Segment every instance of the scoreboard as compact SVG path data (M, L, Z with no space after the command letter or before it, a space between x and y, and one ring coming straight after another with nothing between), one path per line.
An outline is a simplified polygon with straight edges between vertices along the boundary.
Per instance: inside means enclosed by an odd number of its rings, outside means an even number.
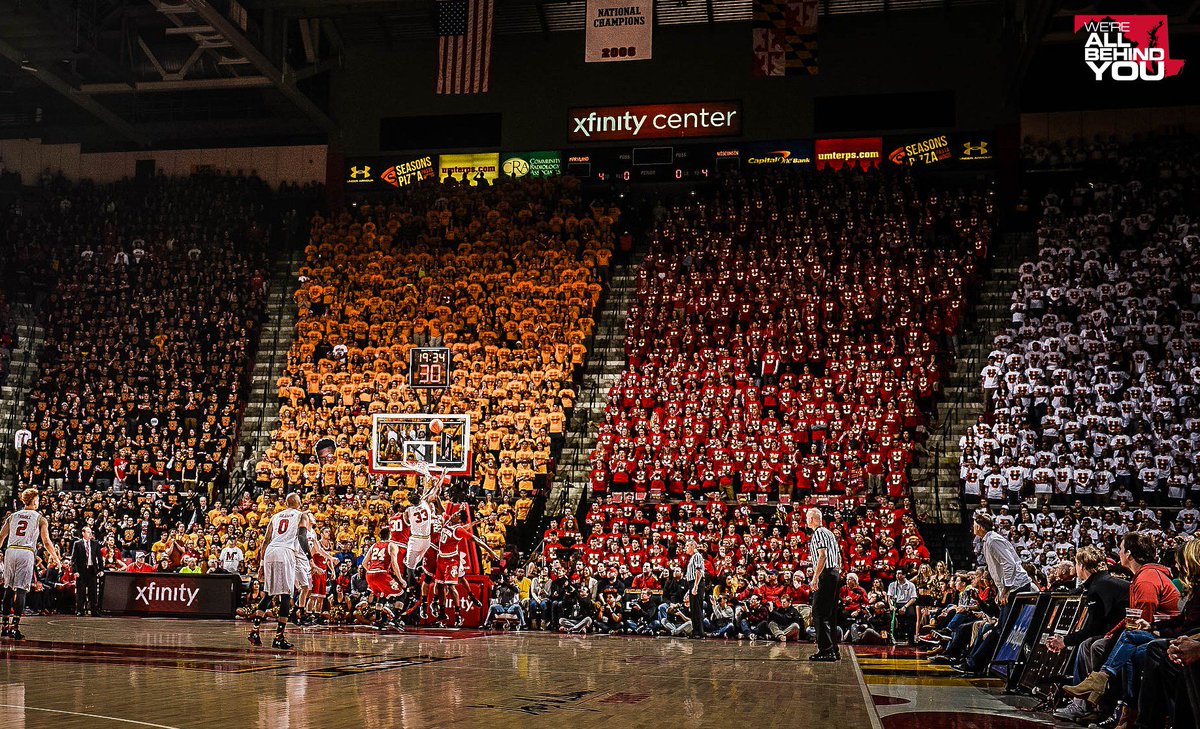
M638 182L707 179L715 175L716 146L703 144L684 145L670 145L606 148L571 151L565 153L566 164L565 173L582 179L603 182Z
M408 385L413 389L444 389L449 387L451 363L450 350L445 347L413 347L409 352Z

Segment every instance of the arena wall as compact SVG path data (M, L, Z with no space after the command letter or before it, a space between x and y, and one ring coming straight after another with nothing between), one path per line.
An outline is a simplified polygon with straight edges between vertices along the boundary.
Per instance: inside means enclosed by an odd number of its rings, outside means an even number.
M324 182L326 177L327 146L323 145L170 150L122 152L82 152L79 144L43 144L38 140L0 139L0 166L20 173L24 182L29 185L45 172L60 172L71 180L90 179L103 183L112 182L135 175L137 161L154 159L156 169L167 175L188 175L205 168L215 172L255 172L272 186L278 186L282 182Z
M1021 114L1021 131L1023 139L1059 141L1070 139L1115 135L1123 137L1134 134L1155 133L1200 133L1200 106L1182 106L1159 108L1140 108L1032 113Z
M331 93L334 115L344 128L344 152L350 156L404 150L380 148L380 119L396 116L501 113L501 149L552 149L567 146L567 112L570 107L646 103L741 100L745 115L742 139L793 139L831 131L814 128L814 104L821 97L936 91L953 91L956 127L975 131L1018 122L1016 112L1004 108L1004 95L995 91L1008 85L1007 71L995 60L1003 54L998 5L940 10L821 17L819 75L760 79L751 74L751 30L748 23L655 27L653 60L621 63L583 63L583 33L502 35L496 39L490 93L460 97L435 95L436 40L397 40L393 48L369 47L348 49L344 69L334 73ZM879 107L879 118L905 110Z

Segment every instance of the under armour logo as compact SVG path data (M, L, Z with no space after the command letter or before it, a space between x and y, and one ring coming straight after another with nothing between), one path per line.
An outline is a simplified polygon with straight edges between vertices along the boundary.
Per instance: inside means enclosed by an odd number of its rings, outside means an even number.
M963 157L985 157L989 156L988 145L987 141L982 141L977 144L973 144L969 142L963 143Z
M370 179L371 166L364 166L360 167L352 165L350 177L352 179Z

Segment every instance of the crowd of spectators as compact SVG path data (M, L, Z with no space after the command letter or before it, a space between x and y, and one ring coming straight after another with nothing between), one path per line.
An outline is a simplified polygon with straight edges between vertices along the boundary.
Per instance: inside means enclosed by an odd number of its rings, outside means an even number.
M1025 170L1039 173L1052 172L1104 171L1128 174L1132 172L1166 178L1191 176L1193 167L1188 157L1192 140L1186 135L1168 135L1151 133L1133 135L1095 134L1089 140L1081 137L1055 140L1024 138L1021 149L1022 165ZM1181 158L1176 155L1180 150L1184 153Z
M612 226L619 213L615 208L586 208L569 180L504 182L488 188L419 187L387 205L361 205L329 219L315 218L298 292L300 314L286 372L278 384L281 422L270 448L255 469L259 488L363 493L376 485L366 466L372 413L438 412L471 414L476 469L470 486L476 494L508 497L543 488L574 403L576 380L595 326L594 315L612 253ZM418 392L407 387L408 351L415 346L447 346L452 354L451 386L421 403ZM323 436L335 439L337 463L321 467L310 459L314 443Z
M666 209L653 234L651 249L638 274L636 296L626 322L627 367L611 392L591 464L592 492L629 491L680 498L688 490L704 497L715 492L727 497L803 499L812 494L903 494L917 429L928 421L948 362L951 341L963 319L967 293L989 248L991 203L988 195L975 191L924 190L913 177L896 172L824 172L723 178L717 193Z
M1200 534L1200 511L1189 498L1178 511L1153 508L1144 500L1122 506L1086 506L1079 500L1062 509L1054 509L1046 502L1040 506L1024 504L1014 507L1006 505L994 506L982 501L972 514L976 517L987 513L994 521L996 532L1010 540L1023 561L1044 574L1063 562L1070 562L1079 549L1094 547L1111 560L1116 560L1121 539L1125 534L1136 531L1154 536L1165 550L1173 550L1184 542Z
M369 467L371 416L376 413L465 413L471 416L474 473L455 484L455 499L471 503L477 534L512 563L511 547L526 537L549 483L562 445L612 255L618 208L584 203L574 179L503 181L490 186L431 185L410 187L384 204L360 204L331 217L315 217L296 298L300 311L285 373L279 380L280 423L263 458L255 465L254 513L267 515L286 492L299 491L340 555L347 595L356 565L386 518L407 506L416 475L373 473ZM452 357L449 388L422 393L407 386L408 350L417 346L446 346ZM325 463L317 459L313 446L325 437L334 441L334 456ZM250 515L250 502L221 512L223 520ZM249 566L254 566L254 539L244 545Z
M258 566L260 531L287 490L300 490L320 525L320 536L337 559L335 587L348 590L364 551L388 517L405 506L412 477L371 474L366 468L370 415L377 412L464 412L473 415L475 474L455 495L471 503L477 532L511 564L517 561L511 550L553 472L611 257L616 208L582 202L574 180L508 182L473 190L450 185L420 189L387 205L360 205L330 219L315 216L298 291L297 339L279 389L282 422L248 492L232 504L223 499L224 467L238 420L240 380L264 290L256 256L263 250L256 200L268 192L249 180L228 177L214 180L155 180L154 185L72 186L52 178L35 198L5 211L14 223L4 233L28 277L49 281L46 350L22 445L22 482L42 487L53 538L64 554L87 526L103 544L105 569L223 570L252 575ZM455 364L450 388L424 404L404 383L410 346L450 346ZM45 595L73 591L71 566L60 571L38 566ZM333 463L320 464L311 451L320 436L335 440ZM48 264L30 252L53 255ZM221 556L236 552L236 566Z
M852 640L910 640L906 617L938 593L950 576L932 565L904 495L916 434L932 412L971 285L988 250L991 204L985 193L924 190L907 175L851 171L724 178L715 193L656 210L650 251L638 273L635 296L626 321L626 369L611 391L591 463L591 505L581 526L570 517L548 531L533 574L515 582L523 622L559 630L683 634L784 640L808 637L811 562L801 505L814 496L839 501L843 509L832 522L850 575L843 596L842 629ZM696 539L716 589L702 607L710 625L693 627L681 591L684 542Z
M234 454L250 362L263 308L266 226L259 216L270 189L259 179L226 175L125 181L111 185L55 183L46 205L27 205L5 234L13 248L40 253L44 260L27 262L49 276L50 288L41 311L47 336L38 354L39 374L28 400L19 453L18 485L50 489L158 487L169 482L186 491L218 492L227 483L227 464Z
M1061 621L1039 641L1051 656L1065 653L1066 675L1050 673L1042 707L1057 718L1103 729L1122 728L1157 729L1194 726L1200 705L1194 692L1200 664L1200 600L1196 593L1200 572L1200 540L1190 531L1178 540L1165 539L1150 521L1115 538L1115 558L1106 553L1112 542L1063 547L1063 556L1042 570L1029 557L1004 517L977 511L973 521L981 568L954 576L952 599L927 611L918 626L923 633L919 639L932 663L947 664L966 676L984 676L1000 654L996 649L1013 620L1021 596L1045 591L1081 595L1086 609L1073 621Z
M812 564L804 508L729 503L717 493L700 502L688 493L681 502L636 503L617 493L593 501L582 526L569 515L548 531L540 553L533 555L527 570L505 574L498 604L511 596L520 623L529 627L580 633L596 632L776 640L806 640L810 637ZM906 606L887 592L893 583L920 574L921 595L933 595L947 576L943 568L933 569L907 502L870 504L847 498L829 512L847 574L842 593L841 628L848 640L884 642L897 640L892 627L898 608L902 615ZM685 597L684 546L691 540L697 543L713 593L704 595L705 626L693 627Z
M1158 151L1171 162L1162 168L1145 148L1121 153L1135 158L1123 164L1120 176L1078 176L1063 192L1049 191L1043 199L1036 258L1020 263L1018 288L1012 293L1012 325L998 334L981 376L986 413L962 438L962 476L968 497L1015 504L1024 499L1128 505L1143 498L1152 505L1177 505L1200 494L1200 405L1194 396L1200 379L1200 277L1200 239L1195 222L1200 145L1167 139Z

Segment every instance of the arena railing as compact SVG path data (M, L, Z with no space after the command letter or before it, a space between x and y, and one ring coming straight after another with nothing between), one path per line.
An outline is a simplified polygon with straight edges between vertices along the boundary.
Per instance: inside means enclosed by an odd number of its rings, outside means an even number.
M25 412L28 404L27 397L14 400L0 430L8 436L9 440L0 447L0 497L4 498L6 503L11 500L15 492L15 486L19 479L20 455L12 439L25 418ZM21 341L22 354L19 361L10 360L8 377L5 383L15 388L15 383L24 382L29 370L36 363L37 353L33 347L34 339L32 332L37 323L38 317L37 312L32 304L13 304L12 309L18 330L23 326L29 335ZM29 382L27 386L31 393L35 383Z
M291 273L295 268L296 259L299 254L294 247L288 250L286 259L288 271L284 292L284 309L279 312L270 312L270 298L279 284L273 271L268 280L268 286L264 303L265 318L262 326L264 335L266 326L271 326L270 349L267 371L268 380L256 402L247 397L243 409L235 440L241 460L236 466L239 471L237 483L231 485L229 503L237 503L253 481L253 472L240 467L250 459L256 463L262 452L264 437L269 438L270 434L264 436L263 427L267 420L268 408L274 406L278 412L277 392L274 383L269 380L280 361L286 361L290 354L290 347L281 351L279 345L284 336L294 340L295 329L299 322L298 317L294 320L289 332L277 325L277 318L285 310L297 308L294 299L287 295L293 293L296 282L292 280ZM244 414L254 403L259 406L257 420L254 425L254 437L249 454L242 451L242 436L248 424ZM255 392L254 372L264 347L269 340L260 334L257 347L249 366L250 396Z
M961 411L967 403L977 403L984 398L976 380L990 351L988 344L997 332L984 331L982 321L973 320L970 330L965 330L966 338L959 337L971 354L967 356L964 371L969 379L957 396L942 405L940 409L941 419L930 455L932 467L925 483L934 488L935 518L930 521L943 525L941 497L943 488L949 486L956 489L959 494L959 523L964 522L968 509L961 497L962 480L955 468L953 478L943 477L941 466L952 449L951 430ZM1019 265L1032 238L1029 234L1013 234L1006 237L1008 253L1002 258L993 258L988 261L989 272L997 265ZM971 313L1006 310L1004 303L990 303L981 306L977 301L971 308ZM964 345L960 344L959 351L964 351Z
M975 379L980 372L990 350L987 345L996 333L985 329L986 321L974 316L982 311L1003 308L1005 304L987 304L982 306L977 298L967 307L972 319L965 324L958 337L957 353L967 352L966 358L959 357L956 364L966 376L967 382L953 398L938 403L938 426L931 431L926 454L928 473L916 482L910 480L909 497L914 506L914 517L925 530L935 530L937 539L945 548L947 560L950 558L948 527L962 525L968 510L961 494L961 480L956 467L952 468L953 477L944 476L942 469L954 446L952 429L967 404L979 402L983 397ZM1004 236L1003 255L993 255L988 258L983 271L984 279L990 278L996 267L1019 265L1031 236L1014 233ZM918 484L931 490L933 497L933 512L923 518L912 487ZM946 489L953 489L958 495L959 505L957 519L947 520L944 515L942 495Z
M568 429L560 455L572 451L571 459L567 461L556 460L547 485L547 493L538 527L533 533L538 540L531 548L530 554L536 554L541 548L546 530L552 522L564 516L569 509L571 487L560 488L557 498L550 502L554 482L565 473L577 473L581 465L590 463L592 449L581 448L599 427L599 422L590 418L585 419L582 403L608 397L606 392L601 392L600 380L607 358L599 356L600 350L611 348L619 332L623 334L626 324L624 319L602 336L600 321L612 294L612 281L618 267L627 265L625 259L617 263L618 257L614 254L613 265L601 281L602 289L601 296L594 313L597 323L596 330L587 341L588 356L578 373L576 408L567 424ZM582 492L573 512L579 524L590 500L590 482L584 482ZM627 260L631 270L636 273L639 247ZM635 234L635 239L646 239L643 235ZM589 375L595 375L589 382ZM601 418L605 411L601 408Z

